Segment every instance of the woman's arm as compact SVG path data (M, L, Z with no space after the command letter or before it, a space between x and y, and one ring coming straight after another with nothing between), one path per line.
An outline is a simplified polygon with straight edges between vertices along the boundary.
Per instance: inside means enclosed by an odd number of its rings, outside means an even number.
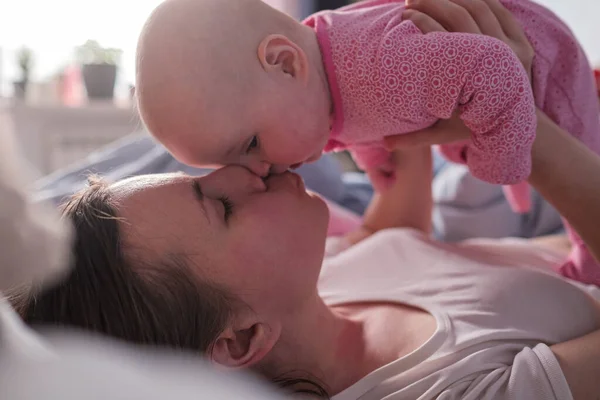
M576 339L551 346L552 351L558 360L564 375L571 390L574 400L600 400L600 330Z
M555 124L543 112L538 112L538 130L532 153L533 169L529 181L572 225L587 245L594 256L598 259L600 255L600 158ZM574 400L596 400L600 398L600 330L582 337L551 346L552 351L558 360L572 393Z
M533 169L529 182L572 224L597 260L600 256L600 158L555 124L542 112L538 112L538 130L532 153ZM551 346L551 350L557 358L571 390L574 400L596 400L600 398L600 330L582 337Z
M538 110L538 124L537 135L532 152L533 169L529 181L569 222L582 238L596 259L600 259L600 158L595 154L559 127L542 112Z

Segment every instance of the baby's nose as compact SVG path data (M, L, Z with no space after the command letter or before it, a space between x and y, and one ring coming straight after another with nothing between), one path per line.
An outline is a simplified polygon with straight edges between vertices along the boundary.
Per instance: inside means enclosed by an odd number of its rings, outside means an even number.
M268 176L271 171L271 164L270 164L266 162L258 162L260 163L255 163L251 165L247 166L253 173L261 177L265 177Z

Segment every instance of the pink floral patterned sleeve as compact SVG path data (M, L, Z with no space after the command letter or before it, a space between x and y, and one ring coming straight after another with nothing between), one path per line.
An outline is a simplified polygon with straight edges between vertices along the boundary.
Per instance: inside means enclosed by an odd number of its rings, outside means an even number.
M535 137L536 121L534 98L527 74L514 53L505 43L489 37L460 34L435 33L422 37L430 51L428 66L428 84L430 93L424 104L427 111L440 118L447 118L454 109L458 108L461 118L473 133L471 145L457 144L441 146L442 153L451 160L466 163L474 176L491 183L502 184L516 184L527 179L531 171L531 149Z
M459 110L462 119L473 132L473 141L468 145L443 146L442 152L451 160L468 164L471 171L478 178L495 184L513 184L523 181L529 176L531 168L530 152L535 134L536 123L534 99L528 76L510 47L496 39L480 35L442 32L423 34L412 22L401 20L401 8L396 3L340 14L329 14L318 17L309 22L317 31L331 85L335 111L334 127L327 150L351 149L360 167L370 169L387 159L382 144L382 137L416 131L430 126L440 119L450 118L455 110Z
M491 183L500 184L514 184L525 180L531 172L531 148L535 136L536 122L534 101L527 75L516 56L508 46L493 38L466 34L444 33L405 35L390 31L380 42L378 66L379 84L372 85L367 97L376 98L382 95L386 100L386 104L371 103L375 106L386 108L401 118L394 134L413 131L410 126L418 127L422 122L450 118L455 110L460 111L460 116L473 133L472 141L469 145L457 144L442 146L441 151L450 160L467 164L474 176ZM363 146L354 152L360 164L367 166L382 162L381 146Z

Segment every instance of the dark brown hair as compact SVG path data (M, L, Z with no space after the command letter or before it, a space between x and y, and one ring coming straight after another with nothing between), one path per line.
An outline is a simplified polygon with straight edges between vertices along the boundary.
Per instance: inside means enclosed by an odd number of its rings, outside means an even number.
M203 355L210 353L212 345L240 304L227 290L211 282L203 281L193 274L184 256L168 255L161 257L131 257L121 237L120 222L107 184L99 179L90 179L88 187L71 198L63 207L63 217L69 219L74 228L75 236L70 274L59 284L44 290L29 289L13 293L11 303L29 325L51 325L86 330L142 345L167 347ZM282 388L289 388L298 393L309 394L322 398L328 398L326 391L309 379L277 378L272 380Z

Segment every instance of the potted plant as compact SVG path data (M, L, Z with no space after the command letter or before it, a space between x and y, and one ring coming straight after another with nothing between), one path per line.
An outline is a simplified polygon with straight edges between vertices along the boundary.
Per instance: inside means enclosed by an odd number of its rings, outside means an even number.
M123 52L119 49L109 48L104 48L96 40L89 40L76 49L76 57L82 69L82 75L88 98L92 100L109 100L113 99L118 66Z
M30 80L30 76L33 65L33 53L31 49L27 47L21 47L17 52L16 57L18 65L20 72L20 79L14 82L14 87L15 97L19 99L24 99L26 94L28 84Z

